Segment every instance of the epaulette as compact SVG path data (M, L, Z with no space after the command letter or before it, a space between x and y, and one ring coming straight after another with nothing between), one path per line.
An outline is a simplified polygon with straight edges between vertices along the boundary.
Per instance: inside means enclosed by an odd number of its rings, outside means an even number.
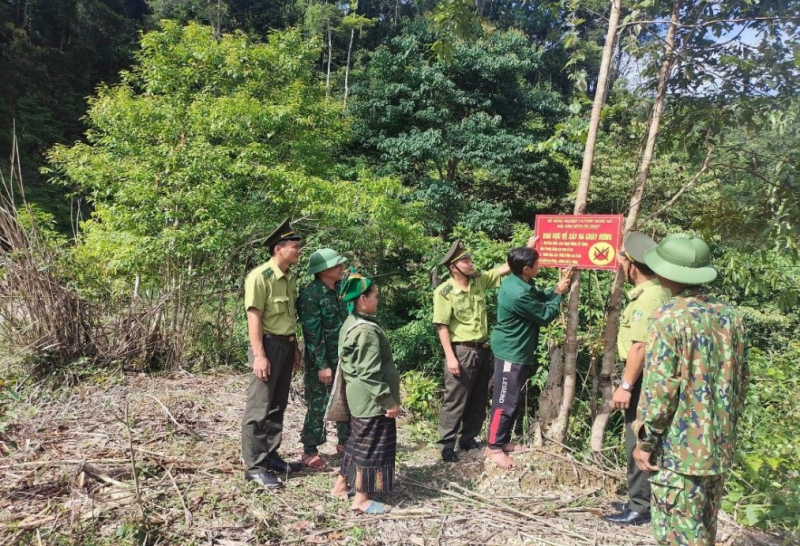
M479 270L476 271L475 270L471 276L472 280L473 279L479 278L482 274L483 273Z
M266 268L262 274L263 277L268 279L269 278L274 274L274 270L271 268Z
M450 284L447 284L442 288L441 293L442 296L447 296L449 293L453 288L454 287Z

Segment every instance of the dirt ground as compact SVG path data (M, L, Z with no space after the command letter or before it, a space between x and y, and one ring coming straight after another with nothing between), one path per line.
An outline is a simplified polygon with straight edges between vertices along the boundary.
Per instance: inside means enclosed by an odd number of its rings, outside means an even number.
M400 421L397 488L386 501L398 507L386 517L350 514L348 503L327 497L337 472L333 429L321 452L332 463L329 472L299 472L286 477L285 488L273 493L244 481L239 457L241 417L248 375L193 375L185 373L176 376L128 375L86 381L72 389L53 392L40 385L22 391L22 400L9 406L0 429L0 544L143 544L228 546L264 544L555 545L654 545L649 527L624 528L608 525L600 517L625 483L621 472L582 464L566 453L541 450L515 456L520 468L512 472L497 471L480 453L466 453L456 465L441 463L436 446ZM298 460L302 452L299 435L305 410L296 381L286 419L282 453L286 460ZM723 514L717 543L728 545L780 544L776 539L744 530Z

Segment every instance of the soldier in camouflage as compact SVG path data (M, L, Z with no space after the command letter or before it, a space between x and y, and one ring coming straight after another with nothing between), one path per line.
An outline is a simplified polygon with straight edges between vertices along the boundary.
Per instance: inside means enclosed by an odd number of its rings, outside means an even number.
M345 258L332 249L324 248L313 253L310 258L308 272L314 275L314 280L300 292L297 304L299 320L302 327L305 346L304 360L305 374L305 397L307 408L301 439L304 447L303 464L312 469L323 469L326 462L318 455L318 446L326 442L326 434L324 417L338 360L338 341L340 328L348 314L344 303L338 296L338 288L342 277ZM341 421L337 426L338 443L337 452L342 450L347 438L347 423Z
M702 240L683 234L675 234L665 238L654 248L645 253L645 263L657 274L662 285L675 295L655 313L649 327L643 384L637 421L633 425L638 441L633 455L639 469L656 472L651 480L652 498L651 513L655 538L659 544L709 546L714 544L725 472L730 466L735 442L736 424L742 412L749 378L745 358L745 337L742 319L729 304L703 293L698 287L713 281L718 274L711 264L709 248Z

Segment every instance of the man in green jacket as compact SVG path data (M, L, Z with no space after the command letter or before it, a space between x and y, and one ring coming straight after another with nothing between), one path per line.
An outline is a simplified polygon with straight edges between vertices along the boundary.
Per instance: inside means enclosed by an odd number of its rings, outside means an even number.
M245 282L245 307L247 315L249 343L248 358L253 372L247 389L247 399L242 426L242 455L245 465L245 479L270 488L282 485L273 473L285 474L301 468L300 463L288 463L279 456L278 452L282 439L284 413L288 403L292 371L300 367L300 355L297 344L295 307L296 293L295 277L289 268L299 260L300 239L287 219L265 240L272 256L269 261L253 269L247 276Z
M644 254L645 263L657 274L661 284L672 292L673 297L655 313L648 332L642 393L639 401L638 418L632 427L638 440L633 456L640 470L655 472L651 480L653 503L651 510L654 534L658 544L675 545L712 546L715 542L717 515L723 490L725 472L730 468L735 447L736 427L743 410L749 377L745 356L745 333L742 319L732 306L701 291L700 286L712 282L718 274L712 265L709 248L701 239L685 234L674 234L664 238L657 246Z
M439 416L439 433L442 459L446 462L456 462L458 458L455 452L456 439L460 429L459 447L463 451L482 447L475 439L479 435L485 419L489 384L492 372L492 353L489 347L486 290L499 287L501 278L510 273L509 265L505 264L498 268L483 272L476 270L471 259L471 253L457 240L450 248L439 263L439 267L447 266L451 278L435 288L433 296L433 318L445 355L445 369L444 373L445 391L443 404ZM532 236L527 243L531 249L535 245L537 238Z
M498 310L497 323L491 334L491 344L494 355L494 387L486 455L502 469L511 469L516 466L507 453L527 450L511 442L511 436L518 413L522 389L536 364L536 351L538 344L540 327L549 324L558 317L562 295L569 289L571 270L562 271L562 278L550 291L541 292L530 283L539 271L538 252L528 247L514 248L509 252L507 261L512 273L501 285L498 296Z
M322 248L310 255L308 271L315 279L300 292L297 305L299 321L302 327L305 347L304 358L305 373L304 378L307 410L301 437L304 448L303 465L313 469L322 469L326 462L318 455L318 446L325 443L326 437L324 417L338 360L338 340L341 326L347 316L346 304L339 298L339 287L343 272L343 263L347 260L332 249ZM337 423L338 451L343 451L347 436L347 423Z
M644 262L644 253L657 245L654 240L640 232L632 231L627 234L619 253L621 266L626 280L635 286L628 293L629 302L622 314L617 340L618 354L624 365L621 383L614 393L611 404L614 409L625 411L625 443L628 465L627 471L628 503L612 503L619 513L603 516L606 521L623 525L642 525L650 522L650 473L639 470L633 458L633 451L636 446L636 438L631 427L636 418L637 406L641 389L648 321L655 312L671 297L671 293L661 285L655 274Z

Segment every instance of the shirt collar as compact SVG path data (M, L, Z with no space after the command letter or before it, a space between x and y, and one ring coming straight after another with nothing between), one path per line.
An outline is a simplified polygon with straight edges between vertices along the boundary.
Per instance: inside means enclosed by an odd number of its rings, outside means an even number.
M656 278L648 280L643 283L636 286L627 292L628 299L633 300L637 299L643 292L649 288L653 287L660 286L660 281Z
M467 286L467 290L463 289L456 285L455 281L452 278L448 280L453 288L453 292L458 293L464 292L468 292L471 290L471 286L473 282L473 278L469 278L468 281Z
M290 268L285 274L277 265L272 258L267 262L267 266L273 270L274 275L277 280L285 276L289 280L293 278L293 274Z

